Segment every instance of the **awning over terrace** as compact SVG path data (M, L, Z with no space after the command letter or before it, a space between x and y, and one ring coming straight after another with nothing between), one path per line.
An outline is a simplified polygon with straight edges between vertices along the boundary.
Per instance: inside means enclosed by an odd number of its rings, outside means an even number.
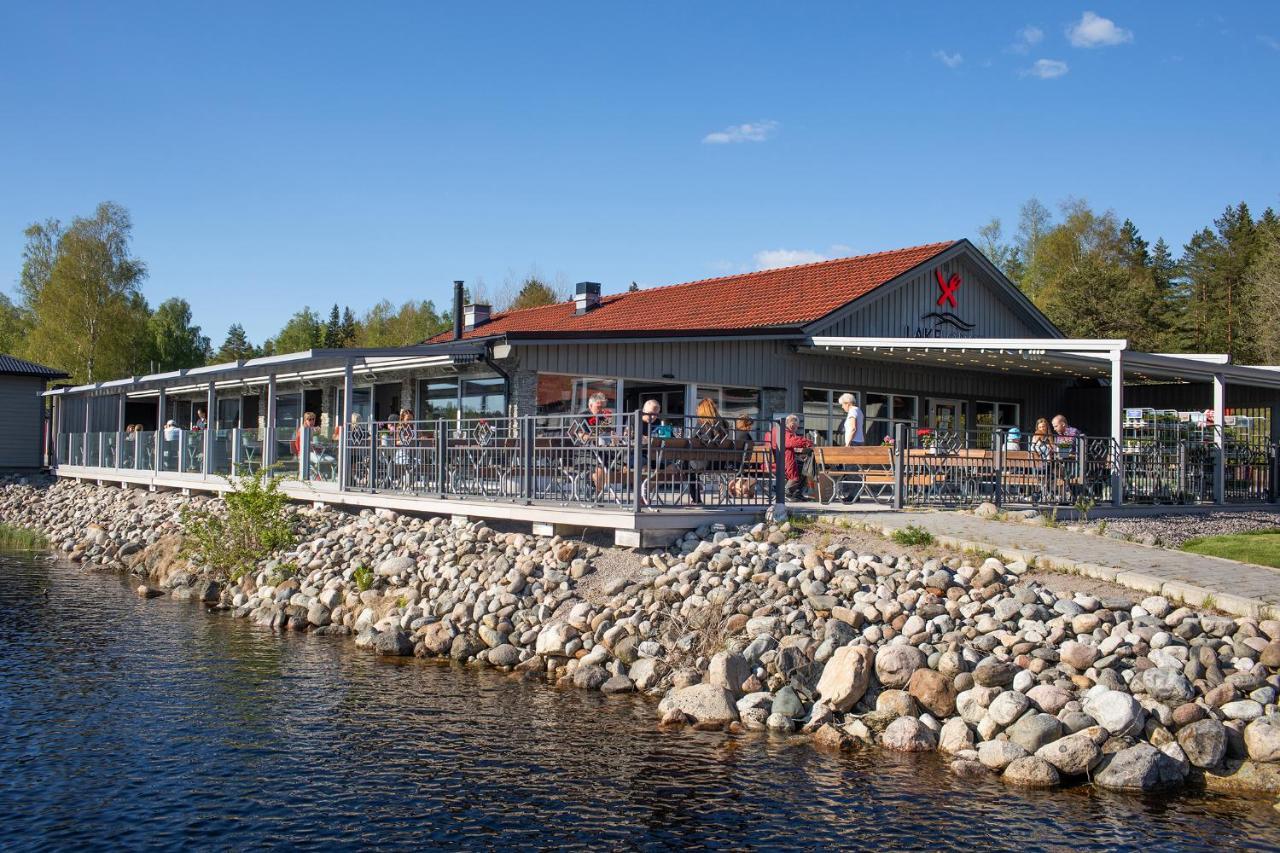
M278 383L343 377L349 369L358 376L415 368L471 364L488 356L483 342L464 341L441 344L382 348L317 349L95 383L54 389L44 392L45 397L73 396L122 395L132 398L156 396L163 390L169 394L203 391L212 383L216 389L268 383L272 378Z
M1227 384L1280 389L1280 367L1232 365L1226 356L1209 354L1182 355L1145 353L1129 349L1127 340L1045 338L1031 339L955 338L924 338L920 339L810 336L799 348L800 353L931 365L945 368L1037 376L1098 380L1110 387L1110 409L1108 421L1112 441L1117 448L1123 446L1124 385L1154 382L1199 382L1213 384L1213 423L1219 426L1216 443L1221 451L1223 439L1220 427L1224 422L1225 388ZM1215 491L1221 501L1224 474L1223 453L1218 452ZM1113 496L1123 496L1123 465L1114 466Z

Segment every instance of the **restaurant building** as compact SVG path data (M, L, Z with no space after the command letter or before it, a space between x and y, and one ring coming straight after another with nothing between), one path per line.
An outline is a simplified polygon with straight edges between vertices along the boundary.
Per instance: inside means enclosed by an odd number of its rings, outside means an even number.
M1172 355L1135 352L1122 340L1069 340L967 240L961 240L602 296L599 283L580 282L572 302L494 314L484 305L462 305L462 283L455 283L454 328L416 346L375 350L315 350L53 391L59 472L73 477L106 466L104 443L123 448L125 426L140 425L144 443L167 441L154 435L170 420L195 452L132 461L151 485L163 474L216 485L222 473L237 464L298 464L312 480L350 498L355 459L336 425L387 421L406 408L418 424L449 424L458 435L483 420L487 436L498 433L521 445L518 422L536 433L584 411L591 394L604 394L613 412L630 413L652 398L672 423L693 417L700 402L710 398L729 422L746 415L761 425L790 412L802 414L804 430L819 444L839 443L844 413L837 398L849 391L865 414L867 444L926 431L960 437L964 445L989 446L995 435L1012 447L1009 431L1016 427L1025 443L1038 418L1061 414L1089 436L1111 443L1110 501L1147 500L1121 484L1129 462L1119 462L1146 422L1176 422L1177 440L1220 448L1213 463L1219 483L1194 499L1226 501L1227 443L1244 441L1275 456L1280 370L1238 365L1214 354ZM339 444L331 454L300 453L295 436L305 411L319 415L314 433ZM1249 501L1274 498L1272 460L1250 473ZM506 503L538 508L526 485L523 495L502 494ZM637 516L651 507L631 494L626 508ZM205 411L208 435L186 434ZM436 495L450 493L441 472ZM534 471L532 437L525 468Z

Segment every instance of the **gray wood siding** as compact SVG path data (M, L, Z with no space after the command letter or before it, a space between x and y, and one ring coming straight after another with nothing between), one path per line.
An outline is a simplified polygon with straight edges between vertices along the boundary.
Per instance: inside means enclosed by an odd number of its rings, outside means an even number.
M0 468L34 468L42 465L41 456L43 444L43 402L39 395L44 387L44 379L10 375L0 376L0 410L5 412L5 427L0 432Z
M980 400L1021 403L1024 426L1032 425L1037 416L1050 416L1061 408L1067 381L902 365L884 361L841 356L826 357L795 352L791 344L785 342L728 340L721 342L700 342L649 344L575 344L524 346L517 349L518 369L578 376L617 377L658 382L698 382L738 387L786 389L787 410L798 410L803 386L818 386L845 390L894 392L919 396L922 416L925 396L956 398L973 402Z
M936 265L930 265L901 282L882 288L863 298L841 316L834 316L816 335L876 337L919 337L921 327L931 332L934 328L934 320L921 321L921 317L935 311L949 311L974 327L962 336L1000 338L1047 337L1045 330L1030 322L1021 306L981 268L961 253L940 264L947 281L954 274L960 274L961 284L954 293L958 306L938 306L937 301L942 294L935 276ZM940 328L942 337L961 335L958 329L945 325Z

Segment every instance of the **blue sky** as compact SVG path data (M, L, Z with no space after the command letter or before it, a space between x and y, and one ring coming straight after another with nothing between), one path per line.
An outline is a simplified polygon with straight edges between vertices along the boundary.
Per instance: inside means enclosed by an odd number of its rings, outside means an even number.
M0 253L6 288L17 280L25 224L88 212L103 198L123 203L135 217L135 251L151 266L145 292L154 305L169 295L185 296L216 345L235 321L258 343L300 307L425 298L447 305L451 279L482 280L491 295L532 269L561 282L601 280L606 291L682 281L789 261L878 250L970 235L994 214L1013 227L1020 204L1032 194L1051 204L1071 194L1133 219L1146 236L1180 244L1232 202L1280 206L1280 3L947 3L393 4L83 4L10 2L0 9Z

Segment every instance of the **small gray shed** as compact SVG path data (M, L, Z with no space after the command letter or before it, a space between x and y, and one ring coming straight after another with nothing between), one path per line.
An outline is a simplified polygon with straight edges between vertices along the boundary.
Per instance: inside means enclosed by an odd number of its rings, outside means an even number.
M45 464L46 431L45 426L45 402L41 395L48 381L67 378L67 373L8 355L0 354L0 413L4 413L0 426L0 470L28 470L40 468Z

